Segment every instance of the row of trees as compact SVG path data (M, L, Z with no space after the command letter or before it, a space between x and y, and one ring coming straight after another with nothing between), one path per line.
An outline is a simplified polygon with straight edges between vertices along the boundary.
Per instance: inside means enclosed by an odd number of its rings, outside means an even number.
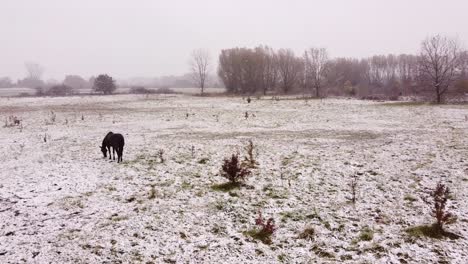
M27 74L25 78L20 80L15 85L9 77L0 78L0 88L20 87L31 88L36 88L36 95L50 95L61 96L73 94L80 89L92 89L96 92L106 94L112 94L116 89L116 83L113 78L105 74L101 74L97 78L92 77L87 80L78 75L67 75L64 79L62 83L52 80L45 82L42 79L44 69L39 63L26 62L25 66Z
M311 48L307 50L300 56L295 55L291 49L281 49L276 51L266 46L260 46L252 49L246 48L235 48L222 50L219 56L218 75L228 92L239 94L253 94L282 93L286 94L296 92L309 93L317 97L323 97L331 94L336 95L356 95L360 96L375 95L390 97L396 97L400 95L426 95L430 92L437 102L441 102L444 96L450 91L456 94L468 93L468 53L462 49L456 40L437 35L424 40L421 45L421 51L419 55L395 55L375 56L363 59L343 58L330 59L327 50L323 48Z
M80 83L70 82L65 82L65 81L61 84L55 84L48 86L40 86L36 87L36 95L43 96L41 95L59 96L63 96L70 95L76 93L78 89L85 88L81 86L75 86ZM115 80L111 77L105 74L100 74L97 78L93 78L92 91L99 93L108 94L112 94L117 88Z

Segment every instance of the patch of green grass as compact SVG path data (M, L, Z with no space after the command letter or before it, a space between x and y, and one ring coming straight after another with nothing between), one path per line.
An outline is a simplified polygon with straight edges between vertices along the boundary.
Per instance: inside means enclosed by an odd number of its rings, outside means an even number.
M209 158L203 157L205 158L201 158L198 162L200 164L207 164L209 160Z
M411 195L407 194L408 195L405 195L404 199L405 201L414 202L418 200L417 198Z
M115 214L113 215L108 219L115 222L117 222L127 220L130 218L127 216L120 216L116 214Z
M437 239L441 239L446 237L452 239L456 239L460 238L460 236L453 233L442 230L439 229L436 224L432 224L434 225L423 225L411 227L406 229L405 232L409 235L413 237L419 237L417 238L426 237Z
M342 262L343 261L352 260L353 259L353 255L349 254L344 254L346 255L342 255L340 258Z
M272 242L271 238L271 234L262 230L253 229L251 230L250 230L243 232L244 235L252 237L254 239L259 240L265 244L270 245Z
M275 190L272 185L267 185L263 187L263 191L264 191L267 197L274 199L286 199L288 198L288 194L286 191L282 192L278 190Z
M361 232L359 236L359 240L362 241L371 241L373 239L374 231L369 228L364 228Z
M335 258L335 255L320 248L316 245L312 247L312 251L317 255L324 258Z
M193 184L192 186L189 182L185 181L183 182L182 183L181 188L187 190L187 189L191 189L193 188Z
M418 226L411 227L405 230L405 232L411 236L418 237L424 237L439 238L437 239L444 238L442 234L435 225L422 225Z
M214 205L216 209L221 211L222 210L225 208L225 203L221 201L216 201Z
M278 260L278 261L283 263L287 261L288 259L287 255L283 253L284 254L281 254L277 256Z
M215 190L216 191L228 192L234 189L240 188L241 186L241 184L239 183L228 182L226 183L220 184L216 184L212 186L211 185L211 189Z
M280 215L282 216L281 220L283 223L288 221L286 220L291 220L295 222L304 220L305 217L304 216L305 214L301 211L289 211L285 212L281 212Z

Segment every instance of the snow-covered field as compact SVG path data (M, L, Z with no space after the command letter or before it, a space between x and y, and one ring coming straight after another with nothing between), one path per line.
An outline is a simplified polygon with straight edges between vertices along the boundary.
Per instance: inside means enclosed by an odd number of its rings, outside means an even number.
M119 95L109 96L54 98L0 98L0 121L14 114L22 120L22 127L0 127L0 263L303 263L466 263L468 256L468 105L420 105L390 104L349 100L254 100L249 104L241 98L207 98L184 96L156 96ZM431 209L423 200L440 179L446 182L452 190L450 209L459 219L446 229L463 237L455 240L410 237L405 231L408 227L432 223ZM227 192L213 190L212 186L227 181L218 174L224 158L239 151L243 156L249 138L255 143L259 165L247 182L252 188L242 188ZM122 164L103 159L99 146L107 131L120 132L126 137ZM254 228L259 209L266 218L273 217L278 228L269 246L244 234ZM359 173L357 202L354 206L349 200L351 176ZM312 239L299 239L299 234L308 227L316 230ZM165 161L161 163L157 155L162 148Z

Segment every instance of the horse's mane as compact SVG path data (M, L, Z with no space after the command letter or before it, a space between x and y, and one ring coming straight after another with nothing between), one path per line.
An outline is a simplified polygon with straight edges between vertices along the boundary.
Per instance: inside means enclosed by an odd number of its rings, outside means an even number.
M113 132L108 132L104 139L103 138L102 146L106 146L108 143L109 139L113 134Z

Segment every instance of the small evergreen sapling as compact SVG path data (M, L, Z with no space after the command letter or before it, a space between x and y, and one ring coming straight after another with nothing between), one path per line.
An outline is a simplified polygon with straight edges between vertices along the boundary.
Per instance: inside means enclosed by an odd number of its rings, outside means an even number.
M439 182L436 187L434 191L431 192L431 196L433 199L433 205L434 207L432 211L433 216L436 218L436 224L438 231L443 232L444 224L449 223L455 219L454 215L446 210L446 205L449 198L450 192L449 188L444 185L443 183Z
M255 152L255 146L252 140L249 140L249 144L245 147L246 153L247 151L247 156L245 157L245 161L246 165L250 168L257 168L255 167L259 164L258 163L255 159L254 150Z
M239 161L239 159L238 154L234 154L229 158L224 159L224 162L222 166L221 172L221 176L225 177L226 178L233 184L238 184L245 181L246 178L251 175L251 171L247 168L241 165Z
M357 203L356 202L357 193L358 189L358 174L354 174L356 175L353 175L351 181L349 185L350 187L351 196L352 195L350 199L353 204Z

